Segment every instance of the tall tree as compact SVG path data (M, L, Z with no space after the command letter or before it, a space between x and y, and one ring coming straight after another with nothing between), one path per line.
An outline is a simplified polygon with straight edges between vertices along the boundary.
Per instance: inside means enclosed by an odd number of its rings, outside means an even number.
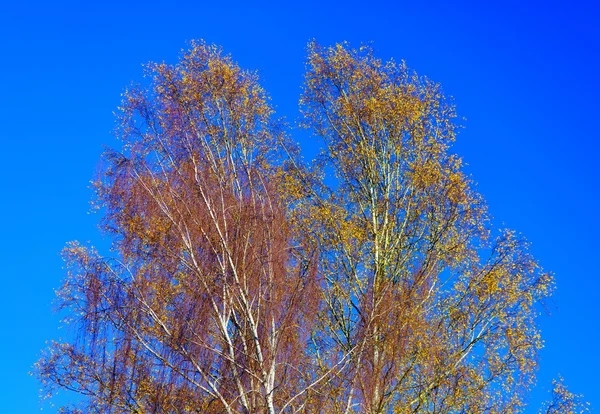
M309 333L317 304L316 267L310 262L294 261L289 252L292 247L284 208L268 180L277 169L279 132L271 119L272 110L254 74L241 70L216 47L194 42L178 65L154 64L147 68L153 84L147 89L135 87L127 91L120 111L118 135L124 140L124 151L106 154L107 169L96 183L100 204L105 210L104 228L114 236L117 257L108 260L74 242L63 251L69 267L69 276L61 292L61 304L71 311L82 330L77 342L55 345L40 365L40 374L45 380L88 396L84 412L272 412L297 394L301 384L297 372L305 364L303 340Z
M521 412L528 388L533 384L540 340L535 323L538 303L551 292L552 280L527 252L527 244L513 232L492 230L484 202L461 170L461 160L448 151L456 136L455 110L437 84L418 76L403 64L379 62L368 48L353 50L345 45L326 48L310 43L302 104L303 124L323 140L323 150L314 164L305 166L282 125L273 120L273 111L254 74L240 69L216 47L196 41L177 65L151 64L147 68L151 86L129 88L120 109L118 135L124 142L123 150L107 152L105 169L96 182L98 200L105 213L103 226L114 238L115 257L107 258L74 242L64 252L70 273L60 293L60 302L79 329L73 342L53 344L38 364L38 375L49 389L59 386L85 395L83 412L330 413L400 413Z
M305 121L326 143L320 159L322 169L334 171L335 178L328 186L322 183L305 204L298 232L313 234L322 248L320 271L324 281L321 320L325 326L315 334L336 353L351 352L352 361L333 381L337 392L330 402L331 411L380 413L385 412L516 412L523 406L523 392L532 384L537 351L541 344L535 325L535 303L548 294L552 280L529 255L525 243L508 230L492 239L483 202L460 169L461 160L447 151L456 134L455 111L436 84L417 76L403 64L379 62L368 48L352 50L343 45L325 49L314 43L309 45L308 70L302 102Z

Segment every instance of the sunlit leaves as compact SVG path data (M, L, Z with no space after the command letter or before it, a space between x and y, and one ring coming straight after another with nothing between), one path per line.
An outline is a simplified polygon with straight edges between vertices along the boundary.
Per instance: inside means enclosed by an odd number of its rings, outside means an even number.
M589 404L582 399L582 396L574 394L567 389L562 378L558 378L560 379L553 381L552 398L539 412L541 414L582 414L590 412Z
M38 365L38 373L48 390L62 387L84 394L83 412L323 413L506 413L523 411L526 392L533 383L541 341L535 322L540 303L552 292L552 279L529 254L527 243L514 232L493 230L483 200L461 168L461 159L449 151L458 129L454 106L437 84L417 75L403 63L381 62L367 46L355 51L344 44L328 48L309 43L305 84L301 100L302 124L319 138L323 150L312 165L305 164L283 126L274 120L272 108L254 73L242 70L216 46L194 41L176 65L150 63L146 70L148 85L128 88L119 111L117 132L124 149L105 153L105 167L96 182L97 204L104 212L103 227L114 240L112 259L74 242L63 251L69 273L58 298L77 332L72 342L53 344ZM571 405L572 395L557 383L555 403L548 408Z

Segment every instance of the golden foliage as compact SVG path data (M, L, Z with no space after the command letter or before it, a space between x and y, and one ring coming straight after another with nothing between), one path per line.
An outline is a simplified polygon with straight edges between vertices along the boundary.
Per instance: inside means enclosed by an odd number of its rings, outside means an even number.
M48 384L83 393L85 412L225 412L506 413L522 411L526 390L533 384L540 339L535 323L538 303L550 294L553 278L542 270L528 252L526 243L512 231L496 232L491 230L485 204L461 169L461 159L448 152L457 131L454 106L444 96L439 85L416 75L404 63L380 62L367 47L356 51L343 44L326 49L313 42L309 45L306 80L301 101L303 124L323 140L323 150L313 166L306 166L281 126L272 119L273 111L255 75L239 68L216 47L195 41L177 65L152 64L146 69L152 85L128 89L120 109L118 135L125 142L123 151L106 153L107 167L96 183L99 201L106 213L103 225L115 238L116 259L105 258L74 242L63 252L70 271L59 298L82 333L74 343L54 344L38 365L39 377Z

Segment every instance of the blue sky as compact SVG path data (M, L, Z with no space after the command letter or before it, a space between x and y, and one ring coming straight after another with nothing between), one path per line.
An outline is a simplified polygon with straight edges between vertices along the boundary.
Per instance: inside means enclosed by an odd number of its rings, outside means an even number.
M488 203L496 225L514 228L532 241L532 250L543 266L556 274L557 291L540 321L546 346L540 357L539 385L532 394L532 414L545 396L551 379L561 374L572 391L582 394L600 410L598 375L600 371L600 288L598 260L600 181L598 155L600 13L591 2L410 2L319 2L201 2L61 2L4 2L0 9L0 156L2 288L0 338L0 413L55 412L37 400L39 384L27 374L46 341L66 334L58 328L58 317L51 312L54 288L59 288L64 272L59 253L66 242L75 239L106 244L96 227L99 216L89 213L90 181L94 176L103 145L117 145L111 134L114 112L124 87L142 76L141 64L150 61L174 62L187 40L200 38L221 45L243 67L257 70L280 115L294 120L303 76L306 43L313 38L326 45L346 40L356 46L369 41L382 59L405 59L410 67L442 84L446 93L454 97L460 115L467 118L453 150L460 155Z

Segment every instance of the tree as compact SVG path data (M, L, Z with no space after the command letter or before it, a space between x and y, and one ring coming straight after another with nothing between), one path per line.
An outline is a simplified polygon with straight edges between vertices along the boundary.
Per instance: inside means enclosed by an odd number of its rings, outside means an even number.
M119 112L117 133L124 143L122 151L108 151L104 157L106 166L95 183L99 205L104 211L103 227L114 239L114 257L102 257L93 249L71 242L64 251L69 273L58 298L79 333L73 341L53 344L36 366L38 375L48 389L65 388L84 395L84 412L198 412L207 413L352 412L385 413L520 412L528 388L533 384L540 339L535 325L536 305L550 293L553 281L527 252L527 244L512 231L492 231L483 201L461 169L461 160L448 152L457 130L453 105L443 96L440 86L411 72L404 64L381 63L367 47L355 51L344 45L327 48L309 43L306 81L301 102L303 124L323 140L323 151L312 165L304 164L284 125L276 119L255 74L240 69L216 47L195 41L177 65L149 64L150 86L127 89Z

